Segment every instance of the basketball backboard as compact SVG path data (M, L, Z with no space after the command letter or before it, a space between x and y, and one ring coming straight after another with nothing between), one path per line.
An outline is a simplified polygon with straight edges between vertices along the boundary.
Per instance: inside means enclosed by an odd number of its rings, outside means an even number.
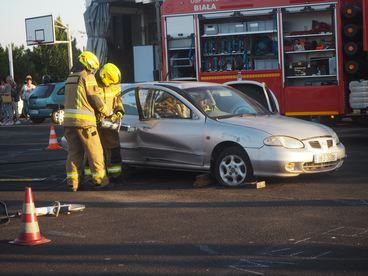
M28 18L25 19L26 34L26 38L27 46L42 44L47 44L55 42L54 20L52 15L43 16Z

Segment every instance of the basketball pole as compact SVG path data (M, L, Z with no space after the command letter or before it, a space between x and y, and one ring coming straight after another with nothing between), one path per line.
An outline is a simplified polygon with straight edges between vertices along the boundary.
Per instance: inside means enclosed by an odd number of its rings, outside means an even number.
M13 59L13 53L12 46L11 42L8 46L8 53L9 65L9 69L10 75L14 81L14 76Z
M67 39L66 41L55 41L54 44L67 44L68 50L68 63L69 71L72 69L73 65L72 45L72 41L71 36L69 25L65 25L61 22L57 20L54 21L59 25L54 27L63 29L66 31Z
M72 47L72 43L70 31L69 25L66 25L67 36L68 48L68 56L69 68L69 72L72 69L73 65Z

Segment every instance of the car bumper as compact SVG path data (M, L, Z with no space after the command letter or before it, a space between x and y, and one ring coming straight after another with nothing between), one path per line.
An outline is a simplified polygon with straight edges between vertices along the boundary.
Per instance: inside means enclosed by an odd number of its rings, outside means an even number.
M51 117L51 115L54 110L52 109L32 109L30 108L28 112L31 117L38 118L47 118Z
M342 166L344 159L346 156L345 147L340 142L340 144L330 148L327 150L304 150L306 149L296 150L288 149L281 147L264 146L260 149L256 149L252 150L246 149L250 157L255 176L283 176L281 177L296 176L302 174L306 174L327 172L335 170Z

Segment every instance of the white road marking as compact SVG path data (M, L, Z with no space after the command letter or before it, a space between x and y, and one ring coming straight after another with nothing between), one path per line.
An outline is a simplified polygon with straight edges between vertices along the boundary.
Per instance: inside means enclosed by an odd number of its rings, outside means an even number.
M46 233L50 235L58 236L63 237L83 238L82 239L86 238L86 235L84 235L73 233L57 231L47 231Z
M327 231L321 234L323 235L333 232L334 232L341 229L346 228L344 227L338 227Z
M212 255L219 255L219 253L217 251L213 250L206 245L199 245L199 249L204 252L208 253Z
M236 270L245 272L257 275L264 275L264 273L254 271L248 270L238 267L234 265L231 265L228 267Z
M316 256L310 258L312 259L316 259L320 257L325 256L333 252L331 251L326 251L328 252L324 252Z
M310 237L308 238L306 238L295 242L294 244L296 244L312 239Z

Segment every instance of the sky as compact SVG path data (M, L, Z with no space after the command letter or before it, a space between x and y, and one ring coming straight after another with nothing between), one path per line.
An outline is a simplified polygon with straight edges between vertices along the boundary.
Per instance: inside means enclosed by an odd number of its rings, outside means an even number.
M29 18L52 14L55 20L59 15L64 24L68 24L71 30L72 37L77 39L77 48L82 49L86 46L87 40L87 36L85 33L85 27L83 15L86 9L85 6L86 0L0 0L1 11L0 16L0 44L3 48L10 43L13 43L17 46L26 45L25 18Z

